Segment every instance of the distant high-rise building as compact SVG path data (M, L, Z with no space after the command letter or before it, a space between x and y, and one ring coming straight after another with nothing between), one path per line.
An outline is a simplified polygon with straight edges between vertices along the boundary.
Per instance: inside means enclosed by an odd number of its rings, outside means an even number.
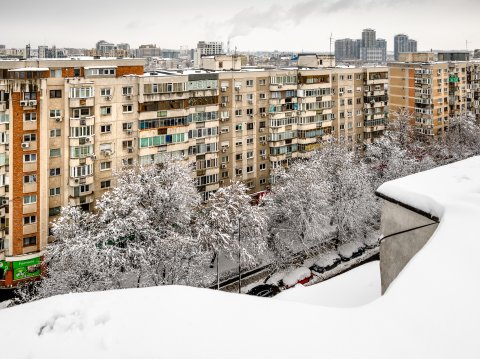
M345 39L340 39L335 41L335 57L337 61L356 59L359 57L356 53L356 40L352 40L352 39L347 38Z
M96 47L97 55L100 56L112 56L116 48L115 49L115 45L104 40L101 40L96 43Z
M48 46L43 45L39 45L38 48L38 58L47 58L47 56Z
M407 35L403 34L399 34L394 36L394 57L397 62L399 59L399 54L403 52L417 52L417 41L409 38Z
M369 48L374 48L377 46L376 39L376 31L372 29L364 29L362 32L362 47Z
M223 47L223 43L221 42L213 42L199 41L196 49L194 62L194 66L198 68L200 64L201 63L200 58L205 55L212 55L223 54L224 52Z
M24 58L25 57L27 59L31 57L31 48L30 44L27 44L25 48Z
M146 45L140 45L139 49L138 50L138 56L143 58L154 57L160 57L161 55L161 49L156 46L157 45L152 44L148 44Z
M376 47L380 49L382 49L382 58L381 62L386 62L387 56L387 41L384 39L377 39L376 42Z

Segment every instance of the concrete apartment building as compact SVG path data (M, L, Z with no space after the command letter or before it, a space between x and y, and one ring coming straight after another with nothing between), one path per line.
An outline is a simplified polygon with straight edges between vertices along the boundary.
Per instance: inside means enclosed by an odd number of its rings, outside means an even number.
M471 61L437 61L437 58L444 58L443 54L425 53L406 53L400 55L400 62L389 64L389 98L390 114L400 108L407 108L414 116L417 133L430 136L439 135L448 129L449 117L468 112L475 114L480 120L479 107L479 62Z
M61 207L70 204L92 211L96 199L115 184L114 171L138 162L142 164L153 163L169 158L182 158L192 166L192 175L203 198L232 181L243 181L252 193L259 195L269 189L271 169L289 165L294 158L307 156L324 141L334 138L352 141L352 145L372 140L380 135L384 128L388 71L386 67L335 67L331 55L300 55L299 62L303 67L267 70L258 68L217 70L221 64L236 67L237 58L229 61L219 55L206 62L213 69L144 72L143 59L64 59L12 61L0 61L0 287L16 286L17 282L40 275L39 262L48 242L50 222L59 214Z

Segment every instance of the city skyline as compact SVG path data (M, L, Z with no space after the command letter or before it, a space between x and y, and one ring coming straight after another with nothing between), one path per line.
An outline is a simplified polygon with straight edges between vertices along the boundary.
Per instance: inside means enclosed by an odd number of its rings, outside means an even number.
M29 42L34 47L41 45L54 45L61 47L93 48L98 40L104 39L113 43L129 43L133 49L142 44L153 43L162 48L179 48L184 45L194 49L198 40L223 41L226 48L229 40L231 49L236 47L240 51L330 51L330 33L336 39L354 37L365 28L376 29L378 38L386 38L389 52L393 50L393 35L406 32L420 43L419 51L434 49L480 49L480 35L474 31L475 10L480 10L480 3L474 0L458 0L453 8L450 2L427 0L419 4L409 0L398 1L386 0L330 0L326 1L304 0L292 5L283 0L279 1L268 0L259 5L254 1L230 2L215 0L204 2L185 1L181 3L170 3L163 8L151 0L141 0L135 3L135 8L120 2L85 0L82 7L86 11L73 11L62 2L55 0L49 2L49 7L40 6L38 2L27 0L20 4L10 2L3 5L4 26L10 30L7 38L1 38L0 42L10 48L22 48ZM439 26L439 19L453 16L452 22L456 20L455 10L461 11L462 22L455 22L455 31L451 31L449 26ZM37 24L36 31L26 34L25 23ZM54 21L39 22L39 18L50 19L53 8L55 13ZM18 21L15 14L22 14L22 21Z

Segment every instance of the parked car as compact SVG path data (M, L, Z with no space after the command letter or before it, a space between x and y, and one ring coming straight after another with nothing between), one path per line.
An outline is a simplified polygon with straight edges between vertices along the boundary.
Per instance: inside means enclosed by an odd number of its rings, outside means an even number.
M348 242L342 245L338 248L338 252L340 257L342 261L347 261L360 256L364 253L365 249L365 245L363 243L355 241L351 241L353 242Z
M295 269L284 276L282 280L283 284L286 288L290 288L293 287L298 284L304 284L308 283L313 276L310 269L306 267L301 267Z
M262 284L253 288L247 292L248 295L252 295L262 297L272 297L279 293L280 293L280 289L278 286L270 284Z
M330 270L334 268L340 263L341 263L341 259L339 255L335 252L326 252L328 253L323 253L319 258L310 268L311 271L315 273L321 274Z

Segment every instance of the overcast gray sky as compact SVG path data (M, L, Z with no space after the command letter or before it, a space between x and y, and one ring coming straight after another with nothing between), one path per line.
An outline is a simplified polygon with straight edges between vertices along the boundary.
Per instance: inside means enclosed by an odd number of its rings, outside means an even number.
M230 42L232 50L236 45L239 51L259 50L328 51L330 32L336 40L347 37L360 38L362 28L370 27L376 29L378 38L387 38L389 50L393 50L393 36L398 33L405 33L418 41L419 50L440 49L465 49L467 39L469 49L480 48L480 33L478 23L480 0L275 0L134 0L85 0L81 1L61 0L25 0L19 1L3 0L0 17L2 32L0 43L10 47L21 47L30 42L33 47L43 44L61 47L78 47L93 48L98 40L103 39L114 43L127 42L134 48L142 44L153 43L163 48L195 47L197 41L201 40Z

